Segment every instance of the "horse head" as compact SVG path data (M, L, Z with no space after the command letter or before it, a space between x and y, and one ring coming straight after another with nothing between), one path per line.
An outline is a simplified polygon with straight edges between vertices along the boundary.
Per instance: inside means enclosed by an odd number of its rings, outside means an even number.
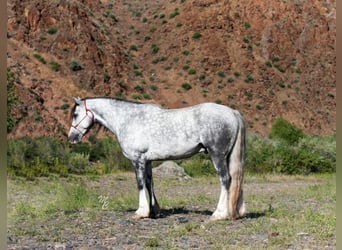
M79 143L84 135L87 133L94 123L95 121L94 117L94 113L87 107L86 99L81 99L80 97L74 98L75 104L73 108L71 113L72 117L72 123L68 136L68 140L73 143Z

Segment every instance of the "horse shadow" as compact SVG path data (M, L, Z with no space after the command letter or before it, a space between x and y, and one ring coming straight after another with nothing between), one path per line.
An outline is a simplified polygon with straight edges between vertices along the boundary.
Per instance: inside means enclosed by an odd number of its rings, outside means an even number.
M200 210L190 209L183 207L174 207L176 208L172 208L164 209L166 208L161 208L159 214L155 216L151 216L150 219L163 219L168 218L174 216L181 215L186 216L184 215L194 214L207 216L211 216L214 212L210 210ZM245 214L244 216L240 218L240 220L253 219L257 219L266 216L266 212L261 211L263 212L250 212ZM124 212L126 212L131 213L135 211L134 209L129 209Z
M175 207L177 208L161 209L160 210L160 214L155 218L165 218L170 217L174 215L185 215L192 214L207 215L211 215L212 213L212 211L208 210L200 210L188 209L184 207Z
M213 211L207 210L200 210L190 209L183 207L175 207L177 208L161 209L160 210L160 214L154 219L163 218L167 218L176 215L183 215L196 214L200 215L211 216L213 213ZM246 213L241 219L258 219L258 218L266 216L266 213L264 212L248 212L250 213Z

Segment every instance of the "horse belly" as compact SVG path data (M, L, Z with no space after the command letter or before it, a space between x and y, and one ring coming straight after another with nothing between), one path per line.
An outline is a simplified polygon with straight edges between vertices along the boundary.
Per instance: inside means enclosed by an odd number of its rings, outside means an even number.
M167 159L172 160L186 158L191 156L199 152L202 148L200 144L199 143L189 142L181 143L183 144L176 143L171 140L172 141L166 141L163 143L158 144L153 146L153 142L147 153L146 154L147 158L151 160L165 160Z

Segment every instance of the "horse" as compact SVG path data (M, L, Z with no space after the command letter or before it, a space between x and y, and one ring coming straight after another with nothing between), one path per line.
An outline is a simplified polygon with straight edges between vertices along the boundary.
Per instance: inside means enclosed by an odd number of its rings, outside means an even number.
M95 122L106 128L116 136L124 156L130 160L135 170L139 199L139 205L133 217L138 218L155 218L160 215L160 208L154 192L151 161L160 160L173 160L186 158L200 152L208 153L219 176L221 187L218 204L216 209L211 216L211 220L237 219L243 217L246 211L243 196L243 188L245 145L246 128L243 118L239 111L220 104L212 103L203 103L183 108L173 109L163 108L156 104L131 101L107 97L100 97L74 98L75 104L71 112L72 122L68 136L69 143L79 143ZM147 192L149 196L147 200Z

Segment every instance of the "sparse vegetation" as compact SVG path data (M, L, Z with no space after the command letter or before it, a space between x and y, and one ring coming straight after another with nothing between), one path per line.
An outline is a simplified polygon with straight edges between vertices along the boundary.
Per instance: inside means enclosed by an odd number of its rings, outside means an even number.
M266 61L265 64L267 67L272 67L272 63L270 61Z
M171 19L177 16L178 14L179 16L179 9L177 8L176 7L172 13L170 13L169 18Z
M33 56L39 61L44 64L46 64L46 60L38 53L34 53Z
M188 90L190 90L192 88L190 84L186 82L183 82L185 83L181 83L183 84L181 85L183 89Z
M196 73L197 71L195 70L197 69L191 68L188 70L188 74L191 75L197 74Z
M15 126L19 121L20 118L16 116L14 112L12 111L14 110L22 104L22 101L17 92L15 86L15 82L18 81L16 75L11 69L12 68L7 68L7 132L10 132Z
M200 36L202 36L200 32L195 32L192 37L195 39L198 39L202 37Z
M141 95L137 93L132 93L131 96L133 99L138 100L142 99Z
M191 53L190 52L189 50L183 50L182 54L183 52L183 55L187 56Z
M249 22L247 21L245 21L244 24L245 29L249 29L251 26Z
M53 27L48 28L47 33L51 35L57 33L57 27L53 26Z
M250 73L248 74L247 74L244 81L247 83L253 82L254 80L254 78L252 74Z
M52 61L49 63L52 70L55 71L59 71L60 67L60 64L54 61Z
M77 61L79 60L73 59L70 64L70 67L72 71L78 71L83 69L83 66Z
M234 75L237 79L240 75L240 72L239 71L235 71L234 74Z
M158 54L159 49L158 45L154 44L153 45L152 43L151 48L152 53L156 54L157 52Z
M131 50L136 51L138 51L138 46L134 44L130 45L129 48L130 52Z
M225 72L223 71L218 71L217 74L219 77L224 78L225 76Z

